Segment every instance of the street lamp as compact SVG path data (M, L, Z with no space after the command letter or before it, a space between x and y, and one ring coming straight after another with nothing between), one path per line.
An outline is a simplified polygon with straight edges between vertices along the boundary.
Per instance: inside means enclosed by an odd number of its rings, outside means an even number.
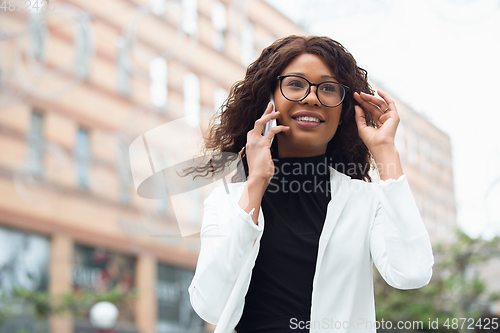
M118 316L119 311L115 305L109 302L98 302L91 307L90 312L90 321L92 326L96 329L98 333L113 333L112 329L115 327Z

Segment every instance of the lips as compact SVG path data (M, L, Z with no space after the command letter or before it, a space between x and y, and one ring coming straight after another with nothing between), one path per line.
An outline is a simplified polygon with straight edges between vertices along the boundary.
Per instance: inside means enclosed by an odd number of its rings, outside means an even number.
M296 113L291 116L294 119L296 119L300 117L310 117L317 118L321 123L325 121L323 117L319 114L314 112L301 111Z

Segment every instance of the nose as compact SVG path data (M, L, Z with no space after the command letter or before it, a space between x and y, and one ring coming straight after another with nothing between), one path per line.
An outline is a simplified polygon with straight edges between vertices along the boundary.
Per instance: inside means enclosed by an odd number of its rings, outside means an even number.
M300 103L305 104L318 106L321 104L318 99L316 92L317 86L311 86L309 91L308 93L302 101L300 101Z

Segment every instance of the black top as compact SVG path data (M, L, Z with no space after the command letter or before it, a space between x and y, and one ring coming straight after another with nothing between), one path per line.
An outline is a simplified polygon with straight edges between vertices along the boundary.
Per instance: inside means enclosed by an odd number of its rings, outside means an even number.
M265 219L264 231L261 239L259 252L254 266L242 316L236 328L238 333L263 332L270 333L303 331L298 328L301 321L304 325L310 318L312 286L316 263L319 239L326 216L327 206L331 198L328 165L331 161L324 155L314 157L273 159L275 166L275 173L262 199L262 208Z

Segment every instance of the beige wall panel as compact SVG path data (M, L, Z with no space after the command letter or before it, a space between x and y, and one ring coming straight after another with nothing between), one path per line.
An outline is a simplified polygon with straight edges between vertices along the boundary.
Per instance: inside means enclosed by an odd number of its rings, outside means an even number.
M46 110L44 117L44 138L48 141L53 142L63 147L72 153L75 145L78 126L73 120L55 113L50 112L50 110Z
M20 170L24 165L27 154L27 147L25 141L21 141L15 138L10 137L4 133L0 133L0 151L1 149L0 158L0 165L11 170Z
M6 127L10 130L14 130L24 135L29 131L31 118L31 109L27 104L16 103L8 108L0 110L0 132L2 127Z

